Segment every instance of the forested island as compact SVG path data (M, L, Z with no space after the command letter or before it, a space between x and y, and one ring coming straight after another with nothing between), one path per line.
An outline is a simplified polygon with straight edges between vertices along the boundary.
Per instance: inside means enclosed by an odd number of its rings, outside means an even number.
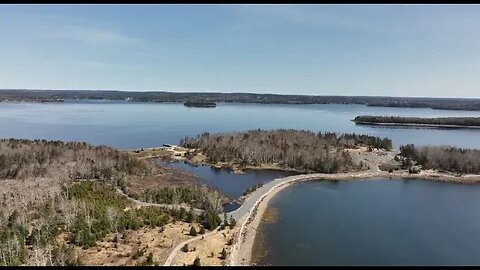
M298 95L265 94L245 93L181 92L151 91L117 91L113 90L109 91L97 90L37 90L15 89L4 89L0 91L0 101L25 102L40 102L45 101L58 102L69 99L96 99L119 100L127 100L133 102L157 102L164 103L168 102L183 103L190 101L203 100L211 102L275 104L358 104L370 106L397 107L442 109L447 110L467 110L476 111L480 110L480 99L454 98L433 98L401 97L363 96L332 96Z
M184 106L189 107L210 108L214 108L216 107L216 103L215 102L203 101L188 101L184 103Z
M353 120L356 124L365 125L375 125L396 126L394 125L403 126L430 127L459 128L480 128L480 117L447 117L431 118L411 117L389 116L372 116L367 115L363 116L358 116Z

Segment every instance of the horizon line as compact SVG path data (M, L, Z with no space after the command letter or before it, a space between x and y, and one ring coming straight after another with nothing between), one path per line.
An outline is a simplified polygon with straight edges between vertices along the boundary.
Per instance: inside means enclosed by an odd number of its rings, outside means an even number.
M445 97L423 96L391 96L369 95L325 95L303 94L291 94L269 93L240 92L213 92L209 91L191 92L174 91L158 90L119 90L91 89L32 89L24 88L26 89L17 88L13 89L5 88L0 88L0 91L80 91L103 92L117 92L140 93L167 93L190 94L242 94L265 95L294 96L326 97L368 97L391 98L419 98L442 99L480 99L480 97Z

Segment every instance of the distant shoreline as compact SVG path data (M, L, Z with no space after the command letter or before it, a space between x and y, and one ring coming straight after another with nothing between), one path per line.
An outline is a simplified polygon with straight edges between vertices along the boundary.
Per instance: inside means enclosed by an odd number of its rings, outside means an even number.
M192 101L187 101L189 102L185 102L184 105L186 107L206 108L214 108L216 107L216 103L214 102L200 101L196 102Z
M65 100L70 99L97 99L120 100L136 102L181 103L187 102L193 100L208 100L209 102L222 103L220 102L246 104L286 104L297 105L320 104L353 104L377 107L427 108L438 110L451 110L480 111L480 99L476 98L439 98L417 97L362 96L302 95L274 94L244 93L239 92L235 93L209 92L177 92L155 91L123 91L113 90L109 91L99 90L38 90L16 89L0 89L0 101L24 101L42 99L61 99Z

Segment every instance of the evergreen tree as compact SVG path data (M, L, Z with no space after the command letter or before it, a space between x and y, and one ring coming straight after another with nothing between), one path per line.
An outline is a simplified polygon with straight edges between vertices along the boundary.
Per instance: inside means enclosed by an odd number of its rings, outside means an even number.
M223 248L221 252L221 254L220 259L225 260L227 256L227 254L225 250L225 248Z
M227 214L224 212L223 222L225 226L226 225L227 226L228 225Z
M153 263L153 256L152 252L150 252L147 257L146 261L147 265L152 265Z
M190 209L186 216L186 222L190 223L194 222L195 217L193 211L193 210L191 207Z
M195 228L192 226L190 230L190 233L188 233L192 236L197 236L197 232Z
M230 225L229 223L230 229L233 229L234 228L236 224L236 220L234 219L232 215L230 217Z

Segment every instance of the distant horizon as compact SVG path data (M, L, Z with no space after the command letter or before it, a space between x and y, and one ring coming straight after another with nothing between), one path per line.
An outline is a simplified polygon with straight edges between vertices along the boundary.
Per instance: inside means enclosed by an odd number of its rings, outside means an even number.
M480 99L480 97L446 97L424 96L403 96L381 95L353 95L331 94L326 95L316 94L302 94L270 93L243 92L210 91L198 91L194 92L180 91L156 90L126 90L104 89L47 89L33 88L29 89L19 88L15 89L11 88L0 88L0 91L92 91L121 92L146 93L159 92L168 93L191 94L245 94L268 95L293 96L306 96L333 97L369 97L392 98L416 98L439 99L468 99L473 100Z

